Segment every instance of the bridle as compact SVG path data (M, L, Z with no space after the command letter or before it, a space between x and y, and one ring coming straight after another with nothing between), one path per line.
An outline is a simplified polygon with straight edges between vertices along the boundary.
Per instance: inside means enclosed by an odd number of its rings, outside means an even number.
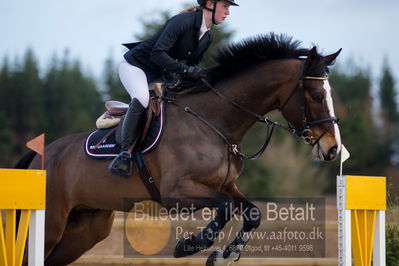
M331 117L315 120L313 119L308 106L305 96L304 80L312 80L323 81L328 80L328 76L319 77L311 76L306 76L303 74L304 68L304 61L302 61L301 70L301 76L295 88L293 89L288 97L279 109L282 112L294 94L298 92L300 95L302 103L301 106L301 120L302 124L301 128L297 128L290 124L289 123L289 127L292 128L294 134L304 139L306 144L314 145L318 143L323 136L327 133L330 128L326 129L314 142L313 140L311 128L315 126L327 123L331 123L332 126L340 121L335 117Z
M338 119L335 117L331 117L315 120L313 120L305 97L304 84L303 86L304 80L319 80L321 81L328 80L328 76L321 77L307 76L303 75L304 67L304 61L302 61L300 76L298 83L294 88L288 97L279 109L282 112L295 93L300 93L302 101L301 109L302 123L301 129L289 124L286 126L281 124L270 119L266 116L263 116L251 111L235 102L215 89L205 78L201 78L202 83L218 96L227 102L251 116L255 117L257 121L267 125L267 131L265 141L263 145L258 152L251 156L247 156L240 152L239 145L230 142L226 136L206 119L204 118L189 107L181 105L175 101L175 98L163 97L160 98L179 107L196 117L208 126L224 140L228 146L231 153L242 159L249 160L256 160L264 153L269 143L275 128L280 128L289 132L292 134L302 138L308 144L313 145L317 144L320 140L330 129L334 124L338 123ZM331 126L327 129L315 140L312 136L311 128L318 125L324 124L325 123L331 123ZM168 90L170 92L176 94L175 92Z

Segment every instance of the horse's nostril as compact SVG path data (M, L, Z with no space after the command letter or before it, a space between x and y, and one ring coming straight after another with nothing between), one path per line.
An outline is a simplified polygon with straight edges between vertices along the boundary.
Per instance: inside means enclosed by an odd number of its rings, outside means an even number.
M335 146L331 148L330 149L328 153L328 157L331 159L334 159L337 155L337 147Z

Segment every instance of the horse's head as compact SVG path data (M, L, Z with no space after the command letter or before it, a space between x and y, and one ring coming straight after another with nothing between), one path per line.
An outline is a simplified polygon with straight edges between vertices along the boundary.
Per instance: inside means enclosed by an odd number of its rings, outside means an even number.
M313 146L313 155L319 159L329 161L335 159L340 151L341 145L340 133L335 115L330 85L328 79L328 66L331 65L339 54L341 50L333 54L326 56L319 55L315 47L311 49L307 58L302 64L299 78L298 85L294 90L289 91L285 98L281 103L280 109L287 120L291 123L297 134L304 138L306 142Z

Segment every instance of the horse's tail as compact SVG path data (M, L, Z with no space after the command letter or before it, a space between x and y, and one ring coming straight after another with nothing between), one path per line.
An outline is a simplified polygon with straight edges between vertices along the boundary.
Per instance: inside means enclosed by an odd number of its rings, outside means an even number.
M33 160L36 155L36 153L32 151L30 151L25 154L24 155L17 163L14 167L14 169L27 169Z

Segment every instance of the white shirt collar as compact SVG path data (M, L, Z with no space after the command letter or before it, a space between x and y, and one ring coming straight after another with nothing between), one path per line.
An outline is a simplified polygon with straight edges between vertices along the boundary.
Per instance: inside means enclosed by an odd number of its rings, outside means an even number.
M207 28L204 15L203 15L201 28L200 29L199 40L201 40L201 39L205 34L206 32L210 30L210 28Z

